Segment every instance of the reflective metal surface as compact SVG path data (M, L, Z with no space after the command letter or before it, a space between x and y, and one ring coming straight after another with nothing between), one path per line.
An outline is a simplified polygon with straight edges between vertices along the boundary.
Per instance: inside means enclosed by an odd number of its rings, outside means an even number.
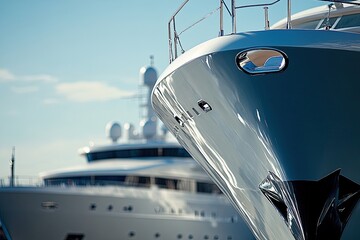
M262 74L279 72L285 70L288 64L288 60L286 55L280 51L276 49L255 48L255 49L246 50L238 54L236 61L239 68L246 73L253 74Z
M155 110L161 119L181 143L204 168L227 195L250 226L258 239L310 239L305 230L304 220L300 212L298 199L292 188L283 188L283 195L289 196L286 201L292 206L291 224L299 227L291 228L278 209L267 198L259 187L271 172L281 181L318 181L337 169L341 169L341 175L358 184L360 180L360 111L360 81L357 67L360 60L360 35L347 33L324 31L300 31L290 30L255 32L222 37L204 44L186 53L172 63L159 79L153 91L152 99ZM284 71L270 74L250 75L237 68L236 59L238 54L258 46L278 49L288 57L288 66ZM360 239L360 210L358 204L354 209L342 235L342 239ZM206 111L197 103L203 100L212 111ZM175 119L181 119L181 124Z

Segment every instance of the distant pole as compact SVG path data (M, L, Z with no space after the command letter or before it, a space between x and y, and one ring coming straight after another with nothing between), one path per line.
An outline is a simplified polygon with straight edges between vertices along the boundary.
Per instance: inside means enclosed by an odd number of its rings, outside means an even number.
M14 183L14 177L15 179L14 173L15 157L15 147L13 147L12 150L12 156L10 161L11 173L10 181L10 185L12 188L15 184Z

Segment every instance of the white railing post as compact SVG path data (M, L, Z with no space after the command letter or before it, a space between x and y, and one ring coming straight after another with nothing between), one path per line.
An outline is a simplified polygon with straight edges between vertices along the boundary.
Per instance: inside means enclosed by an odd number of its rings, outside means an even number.
M223 36L224 35L223 22L223 0L220 0L220 27L219 36Z
M236 8L235 4L236 6L235 0L232 0L231 3L232 7L231 5L232 11L232 33L236 33Z
M264 7L265 21L265 30L269 30L270 28L268 13L268 7Z
M287 0L287 24L286 28L289 29L293 28L291 26L291 0Z

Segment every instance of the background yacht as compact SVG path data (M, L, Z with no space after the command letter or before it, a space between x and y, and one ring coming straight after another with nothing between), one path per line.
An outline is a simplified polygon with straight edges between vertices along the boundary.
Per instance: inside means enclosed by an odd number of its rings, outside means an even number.
M152 97L153 106L161 119L193 157L202 165L237 208L258 239L360 239L360 210L358 202L360 195L360 150L360 111L360 86L358 65L360 61L360 9L358 0L352 5L337 3L291 16L291 4L288 0L286 21L275 25L279 28L285 28L240 33L236 33L236 9L247 7L237 5L231 1L232 33L224 36L220 16L220 36L205 42L177 56L177 46L180 41L175 26L171 30L177 14L183 6L172 16L169 23L170 65L160 76L153 90ZM267 9L272 3L259 5L265 7L265 29L269 29ZM225 4L222 0L219 7L221 16ZM301 29L291 29L292 25Z
M146 107L148 111L146 120L142 122L142 133L136 133L132 124L125 124L124 128L114 122L109 123L106 128L113 143L105 146L91 146L83 148L80 152L87 158L88 164L61 170L51 171L41 174L43 181L42 186L17 186L11 187L3 185L0 189L0 217L4 231L8 239L17 240L29 239L44 240L52 239L71 240L126 239L254 239L252 234L230 203L202 169L176 141L169 140L164 130L162 135L157 133L157 119L151 107L149 91ZM152 66L141 69L141 77L145 85L151 89L157 78L156 70ZM116 143L122 133L122 128L127 140L123 143Z

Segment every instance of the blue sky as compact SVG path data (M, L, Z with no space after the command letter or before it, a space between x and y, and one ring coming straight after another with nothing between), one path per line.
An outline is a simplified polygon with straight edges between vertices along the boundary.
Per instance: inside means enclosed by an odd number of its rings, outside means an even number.
M88 145L90 141L97 143L106 143L104 130L107 122L115 120L121 123L132 122L136 124L139 120L138 100L125 97L137 92L139 81L139 68L149 64L149 55L155 55L155 66L160 74L168 64L167 21L183 0L147 0L133 1L111 0L15 0L0 0L0 179L8 176L12 147L16 146L16 175L35 176L42 171L80 164L86 162L76 151L81 147ZM185 50L203 41L217 36L218 12L207 20L194 27L191 32L185 32L181 37ZM179 31L216 8L218 0L192 0L183 14L179 15L177 22ZM238 11L238 31L263 29L263 13L261 9L247 11ZM286 13L285 5L286 1L282 0L282 3L270 8L270 20L272 24L284 17ZM307 8L324 4L324 2L310 0L306 1L293 1L293 13ZM226 31L230 32L230 22L227 17ZM247 3L254 1L237 1Z

